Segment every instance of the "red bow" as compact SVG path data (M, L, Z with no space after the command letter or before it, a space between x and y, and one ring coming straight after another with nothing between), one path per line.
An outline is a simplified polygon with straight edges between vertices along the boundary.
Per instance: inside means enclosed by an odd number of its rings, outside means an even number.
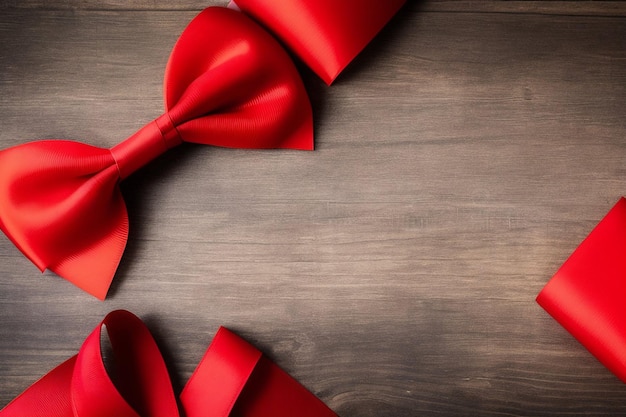
M118 310L108 314L87 338L77 354L48 373L0 411L0 417L109 417L134 417L179 416L177 403L164 361L150 332L141 320L129 312ZM334 413L310 392L263 355L254 347L225 328L220 328L202 359L180 396L180 401L186 417L226 417L230 415L246 417L337 417ZM107 331L114 360L113 366L103 361L101 342L103 327Z
M284 148L313 149L312 114L309 100L298 73L288 55L270 35L241 13L223 8L207 8L189 24L174 47L165 72L164 89L166 112L125 141L108 150L74 142L57 140L33 142L0 152L0 228L27 257L41 270L49 269L100 299L104 299L123 253L128 235L128 219L125 205L118 187L119 182L170 148L184 141L235 148ZM349 2L362 21L352 21L341 31L342 22L333 20L332 9L345 10L333 2L320 9L317 0L306 8L303 2L275 2L273 8L262 2L239 2L251 13L267 17L275 12L282 20L286 15L278 13L301 7L298 25L287 29L279 25L279 35L292 30L300 34L294 38L323 35L323 42L301 50L296 44L296 51L307 56L319 49L337 50L342 68L385 23L378 18L369 21L358 11L362 8L390 17L404 1L384 2L372 1L369 8L360 2ZM334 60L323 59L316 68L334 65ZM352 33L353 26L361 26L362 30Z
M572 254L538 295L537 302L607 367L624 382L626 382L626 216L626 199L622 198Z

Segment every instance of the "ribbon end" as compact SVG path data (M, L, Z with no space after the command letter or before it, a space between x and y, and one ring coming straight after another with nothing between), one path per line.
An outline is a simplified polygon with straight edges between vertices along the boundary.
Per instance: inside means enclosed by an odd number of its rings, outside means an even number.
M119 214L120 218L116 230L86 249L61 261L55 265L48 267L51 271L62 277L88 293L103 301L106 297L126 246L128 231L128 219L124 205Z
M626 291L626 230L626 199L621 198L578 247L539 293L536 298L537 303L543 308L607 367L626 383L626 352L623 348L626 344L626 309L623 302Z
M343 70L343 68L336 70L336 72L332 73L320 73L320 78L324 81L326 85L330 87L335 81L339 75Z
M247 416L300 417L337 417L335 413L313 394L283 370L263 355L253 346L226 328L220 327L201 362L181 395L181 399L188 417L212 415L218 416L235 415ZM221 393L210 400L210 393Z
M288 144L280 147L284 149L289 149L301 151L312 151L314 150L314 146L312 142L302 142L298 143Z
M13 417L40 416L44 414L40 408L41 404L45 404L45 415L49 417L73 417L74 415L72 408L71 393L71 382L72 374L76 360L76 355L59 365L35 383L0 411L1 417Z
M313 124L310 107L310 104L307 103L309 110L305 120L291 136L282 142L278 148L308 151L314 151L314 139Z
M366 0L339 1L331 0L279 2L271 0L236 0L239 8L269 28L317 74L327 85L331 85L336 78L405 4L407 0Z
M97 264L93 263L89 270L82 268L80 270L74 271L75 266L71 267L64 265L57 267L49 268L49 270L70 282L82 290L97 298L101 301L105 300L113 279L114 272L102 272Z

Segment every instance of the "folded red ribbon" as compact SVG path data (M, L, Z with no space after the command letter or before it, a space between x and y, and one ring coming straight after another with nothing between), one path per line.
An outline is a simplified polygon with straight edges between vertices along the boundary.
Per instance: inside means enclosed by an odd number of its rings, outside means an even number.
M609 369L626 383L626 199L622 198L618 202L572 254L538 295L537 302Z
M128 219L125 205L118 187L119 182L167 150L185 141L227 147L313 149L312 110L305 89L292 61L276 40L244 14L224 8L207 8L189 24L174 47L165 72L164 89L166 112L125 141L109 150L69 141L53 140L28 143L0 152L0 228L27 257L41 270L49 269L100 299L104 299L123 253L128 237ZM306 37L324 33L324 39L312 46L313 50L336 47L341 53L341 68L386 22L383 18L354 20L342 29L343 22L333 20L333 14L321 7L317 1L307 2L275 2L273 8L262 2L241 2L250 13L262 9L264 17L276 12L302 7L297 26L279 30L283 34L293 32ZM390 17L401 2L373 7L381 2L371 1L371 10L387 11L382 15ZM357 33L351 33L356 26L365 28Z
M295 0L287 1L265 0L234 0L237 6L269 28L313 70L328 84L330 85L345 68L404 4L406 0L315 0Z
M164 361L150 332L140 319L123 309L108 314L87 338L77 354L48 373L0 411L0 417L136 417L179 416L178 406ZM305 388L263 355L254 347L225 328L220 328L200 363L180 395L180 402L186 417L225 417L230 416L253 417L336 417L336 414ZM101 341L105 327L108 334L114 361L113 366L103 360Z

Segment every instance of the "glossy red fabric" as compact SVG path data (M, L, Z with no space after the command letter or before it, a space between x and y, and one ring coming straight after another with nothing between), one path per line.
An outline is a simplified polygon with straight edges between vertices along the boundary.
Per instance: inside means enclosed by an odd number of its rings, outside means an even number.
M184 141L225 147L313 149L312 111L305 89L291 59L274 38L243 14L225 8L213 7L203 11L189 24L174 47L167 65L164 82L165 114L149 123L130 138L109 150L70 141L51 140L28 143L0 152L0 228L27 257L41 270L49 269L100 299L104 299L125 247L128 234L128 216L118 186L119 182L170 148Z
M149 331L139 318L123 309L109 314L86 339L77 355L55 368L0 411L0 417L176 417L180 414L164 361ZM334 413L301 385L264 356L255 348L225 328L220 328L180 397L183 414L188 417L337 417ZM105 367L101 345L101 339L106 328L115 364Z
M626 383L626 199L621 198L618 202L572 254L538 295L537 302L607 367Z
M246 13L252 16L273 32L287 45L314 71L329 85L334 81L339 74L372 39L402 6L406 0L299 0L287 1L265 0L234 0L235 4Z

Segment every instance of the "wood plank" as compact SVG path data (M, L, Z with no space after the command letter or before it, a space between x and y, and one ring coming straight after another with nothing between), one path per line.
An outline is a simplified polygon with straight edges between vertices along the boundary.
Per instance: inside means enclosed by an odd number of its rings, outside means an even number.
M481 1L461 0L431 0L425 1L409 0L404 8L409 11L434 12L497 13L574 15L593 16L626 16L626 1L563 1L555 0L521 1L517 0L503 1L485 0ZM72 10L124 10L128 11L153 10L171 11L178 10L194 10L198 11L209 6L225 6L229 0L137 0L130 2L119 0L58 0L54 1L44 0L0 0L0 9Z
M525 14L423 12L407 8L329 89L308 72L304 74L315 106L316 152L231 150L181 145L123 183L131 219L131 237L110 297L104 303L93 299L52 274L41 275L6 238L0 238L0 404L5 404L50 368L75 352L91 328L111 309L127 308L147 320L165 354L177 391L184 385L219 325L227 325L257 345L343 416L460 416L613 416L626 414L625 386L534 303L534 297L556 269L623 193L626 86L626 22L622 18ZM5 10L0 16L0 149L38 138L70 138L109 148L161 113L161 79L169 50L195 11L174 11Z
M143 11L141 10L153 11L157 10L162 11L201 10L210 6L226 6L231 0L135 0L131 2L120 0L56 0L52 1L46 0L0 0L0 9L29 9L53 11L56 10L88 10L99 11L108 10ZM414 9L419 6L418 2L409 0L406 6L407 9Z
M432 11L432 12L495 13L532 14L563 15L596 16L626 16L626 2L622 1L542 1L499 1L443 0L430 0L413 4L423 12Z
M40 0L0 0L0 9L25 9L48 10L116 10L138 11L143 10L201 10L206 7L211 6L224 5L228 4L229 0L138 0L134 0L130 2L121 0L56 0L52 1Z

